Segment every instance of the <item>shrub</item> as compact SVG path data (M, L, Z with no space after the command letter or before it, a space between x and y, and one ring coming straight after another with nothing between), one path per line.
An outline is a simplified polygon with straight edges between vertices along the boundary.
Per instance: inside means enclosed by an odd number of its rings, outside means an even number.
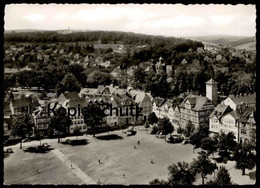
M153 126L151 131L150 134L156 134L159 130L158 126L154 125L156 126Z
M226 164L228 160L228 158L226 157L223 158L223 163L225 163Z
M255 180L256 178L256 171L252 171L254 172L250 172L249 175L250 179Z
M182 134L184 131L185 130L180 127L177 128L177 133L180 134Z

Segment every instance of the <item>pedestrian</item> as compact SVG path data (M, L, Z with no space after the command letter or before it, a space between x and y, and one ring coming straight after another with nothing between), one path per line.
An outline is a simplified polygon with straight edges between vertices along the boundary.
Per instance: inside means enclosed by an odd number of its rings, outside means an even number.
M72 164L71 165L71 169L73 169Z
M151 160L151 164L155 163L154 162L152 158Z
M136 149L136 146L134 144L134 149Z
M101 160L100 159L98 160L99 164L101 164Z
M39 173L39 170L37 168L37 173Z
M140 140L138 140L137 144L140 145Z
M123 172L123 178L125 178L125 174Z

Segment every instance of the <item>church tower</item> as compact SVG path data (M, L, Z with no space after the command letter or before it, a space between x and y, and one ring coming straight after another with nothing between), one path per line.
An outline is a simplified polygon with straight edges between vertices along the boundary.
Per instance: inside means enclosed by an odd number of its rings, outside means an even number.
M206 97L210 99L213 103L215 105L217 105L217 101L218 97L217 92L217 82L212 79L211 79L207 82L206 83Z

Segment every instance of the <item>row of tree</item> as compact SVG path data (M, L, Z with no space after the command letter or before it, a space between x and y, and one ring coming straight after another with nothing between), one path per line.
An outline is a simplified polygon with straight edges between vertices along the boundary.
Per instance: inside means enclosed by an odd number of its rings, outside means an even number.
M168 180L160 180L157 178L149 182L151 186L152 185L168 185L172 186L179 185L191 185L196 181L196 177L199 175L201 177L203 186L205 184L205 180L207 177L207 175L210 175L218 169L218 167L216 163L212 163L208 156L205 152L204 153L203 151L199 153L199 156L190 163L184 162L185 161L176 163L178 164L173 164L168 167L169 175L169 176ZM230 175L227 170L224 166L220 166L220 167L217 173L217 177L213 180L210 181L206 184L213 185L230 185L232 184L231 180Z

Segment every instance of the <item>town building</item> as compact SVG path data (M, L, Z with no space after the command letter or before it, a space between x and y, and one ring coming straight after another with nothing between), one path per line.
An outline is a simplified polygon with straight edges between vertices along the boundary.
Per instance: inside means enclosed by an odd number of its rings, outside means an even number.
M111 73L110 73L112 77L116 78L120 78L119 77L122 71L120 68L120 66L116 66L118 67L115 67Z
M231 106L227 106L222 104L218 104L216 108L214 110L210 115L209 118L210 118L209 125L209 130L210 132L219 133L221 129L222 125L220 124L222 123L221 118L228 113L232 112L233 110L229 107Z
M180 109L178 105L177 104L174 108L174 115L172 120L172 124L175 126L179 126L178 127L180 126L180 122L181 116Z
M20 95L18 99L12 99L9 104L9 105L11 112L12 115L19 115L23 113L29 113L30 115L31 111L31 100L26 97L24 96L26 95Z
M34 120L34 125L35 125L34 129L34 133L38 132L45 134L43 135L47 135L49 127L51 120L51 114L48 113L48 106L46 105L42 107L39 107L39 109L33 111L32 116ZM48 104L51 105L50 108L53 108L53 104Z
M239 143L241 143L241 144L249 141L256 142L256 128L255 113L255 109L251 107L247 107L243 114L241 116L239 124L239 136L238 134L239 139Z
M153 105L151 100L150 98L145 92L141 91L133 90L131 90L129 91L131 95L134 100L135 103L141 108L142 108L142 112L143 116L139 117L138 121L144 122L149 119L148 118L148 117L152 111L152 109Z
M67 92L63 93L58 97L57 102L59 104L66 109L67 112L69 108L73 108L77 109L76 114L74 115L70 115L71 124L69 130L70 133L73 133L74 128L77 126L79 127L81 132L85 132L87 131L87 127L85 124L83 115L81 109L83 109L87 104L85 99L80 98L78 94L75 92ZM80 112L78 112L78 109L80 109Z
M234 94L228 96L223 102L224 105L228 105L229 106L234 110L235 110L241 107L243 104L248 106L249 107L254 107L255 109L256 101L256 94L254 93L255 94L242 95L244 96L240 95L237 96L233 95Z
M185 128L188 122L190 120L195 127L196 130L201 124L207 123L208 125L209 120L209 116L214 109L215 107L211 100L206 97L202 96L192 95L194 94L189 94L179 106L180 108L180 115L181 113L180 122L180 126L183 128Z
M161 111L161 106L167 101L164 99L159 97L155 97L153 101L153 110L152 110L155 114L157 117L158 118L163 118Z

